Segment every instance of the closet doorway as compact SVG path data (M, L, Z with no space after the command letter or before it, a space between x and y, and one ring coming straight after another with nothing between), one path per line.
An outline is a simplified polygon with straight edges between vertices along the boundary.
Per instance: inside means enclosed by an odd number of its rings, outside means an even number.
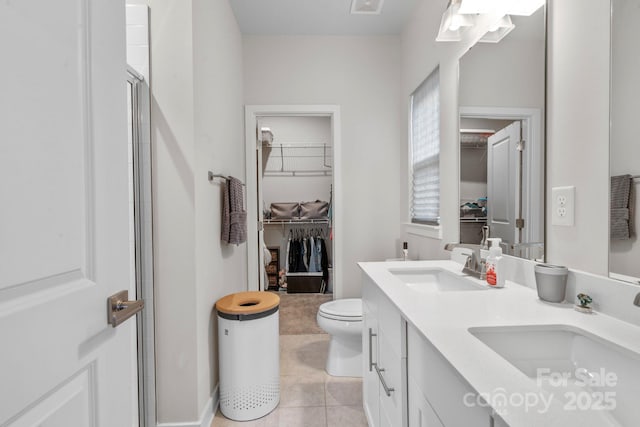
M340 127L340 110L338 106L293 105L289 106L245 106L247 220L248 290L283 290L281 276L286 276L287 293L317 293L332 292L335 298L341 298L341 242Z

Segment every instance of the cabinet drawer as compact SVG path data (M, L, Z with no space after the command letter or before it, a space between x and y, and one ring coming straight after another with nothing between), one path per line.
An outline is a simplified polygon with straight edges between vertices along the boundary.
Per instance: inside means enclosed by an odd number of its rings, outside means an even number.
M402 333L403 327L403 321L400 312L389 299L370 278L365 276L363 283L363 309L378 319L378 323L380 331L386 334L388 342L398 353L402 357L406 357L406 353L403 349L402 343L403 343Z
M384 370L381 375L389 389L393 388L394 390L387 394L381 382L379 387L381 412L384 411L392 425L397 426L402 426L402 407L403 401L402 397L403 391L402 370L402 363L406 363L406 359L402 359L391 346L390 342L388 341L386 333L381 332L378 337L378 342L379 346L378 350L379 356L378 367Z
M408 329L408 377L415 381L417 387L427 399L444 426L463 426L490 427L490 410L479 406L466 406L464 398L465 394L475 392L441 354L411 325Z

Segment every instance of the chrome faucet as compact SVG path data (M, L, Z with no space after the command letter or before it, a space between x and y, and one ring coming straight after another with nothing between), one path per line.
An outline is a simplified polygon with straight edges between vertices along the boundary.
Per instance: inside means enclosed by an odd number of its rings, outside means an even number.
M463 273L468 274L481 280L486 280L486 265L485 261L481 259L480 253L480 249L475 250L468 256L465 264L462 271Z
M636 306L640 307L640 293L638 293L635 298L634 301L634 305L636 305Z
M467 248L473 251L470 255L467 255L467 259L464 265L462 272L471 276L484 280L486 279L486 268L485 261L481 257L481 246L476 244L452 243L445 244L445 250L450 251L457 247Z

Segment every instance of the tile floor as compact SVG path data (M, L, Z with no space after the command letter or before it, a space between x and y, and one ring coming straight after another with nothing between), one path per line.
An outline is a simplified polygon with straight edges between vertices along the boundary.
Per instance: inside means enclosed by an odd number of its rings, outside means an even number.
M247 422L236 422L226 419L218 410L211 427L229 427L233 426L260 427L366 427L367 425L362 406L362 378L330 377L324 369L329 340L328 334L305 334L301 335L280 335L280 368L281 372L280 397L280 404L273 412L260 419Z

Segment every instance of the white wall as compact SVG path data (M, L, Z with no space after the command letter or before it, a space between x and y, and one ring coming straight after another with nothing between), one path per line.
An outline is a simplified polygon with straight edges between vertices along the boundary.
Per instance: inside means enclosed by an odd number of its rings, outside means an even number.
M563 0L551 2L549 21L547 127L548 141L547 150L547 257L549 262L567 265L573 268L603 275L608 273L608 266L609 122L609 58L610 0ZM576 185L576 210L574 227L551 226L551 187Z
M195 155L193 141L193 90L193 74L191 2L175 0L156 0L151 4L152 86L152 140L154 203L154 236L156 336L156 383L158 422L194 420L197 416L197 343L195 307L195 223L194 169Z
M269 117L260 117L260 126L270 128L273 134L273 144L288 143L331 143L331 119L328 117L314 116L273 116Z
M397 36L362 37L314 36L244 36L244 99L246 104L340 104L342 125L343 199L344 224L343 297L360 296L360 271L355 263L366 260L382 260L396 255L402 211L400 193L406 184L399 171L402 155L397 149L403 138L404 118L401 114L399 77L400 73L400 42Z
M637 42L640 38L640 28L637 23L640 18L640 8L637 1L613 1L612 59L611 152L611 176L626 174L640 175L640 144L638 138L637 116L640 109L640 88L637 71L640 67L640 57L637 53ZM610 253L610 271L640 278L640 268L637 261L640 257L640 246L637 233L640 210L640 195L636 186L635 209L636 235L628 240L611 240Z
M211 412L211 396L218 381L216 343L216 317L212 309L216 300L226 294L246 289L246 246L226 246L220 242L221 202L219 184L207 182L207 171L244 177L244 162L242 92L242 39L228 2L165 0L151 0L152 87L152 113L156 315L156 341L158 422L165 425L199 425Z

